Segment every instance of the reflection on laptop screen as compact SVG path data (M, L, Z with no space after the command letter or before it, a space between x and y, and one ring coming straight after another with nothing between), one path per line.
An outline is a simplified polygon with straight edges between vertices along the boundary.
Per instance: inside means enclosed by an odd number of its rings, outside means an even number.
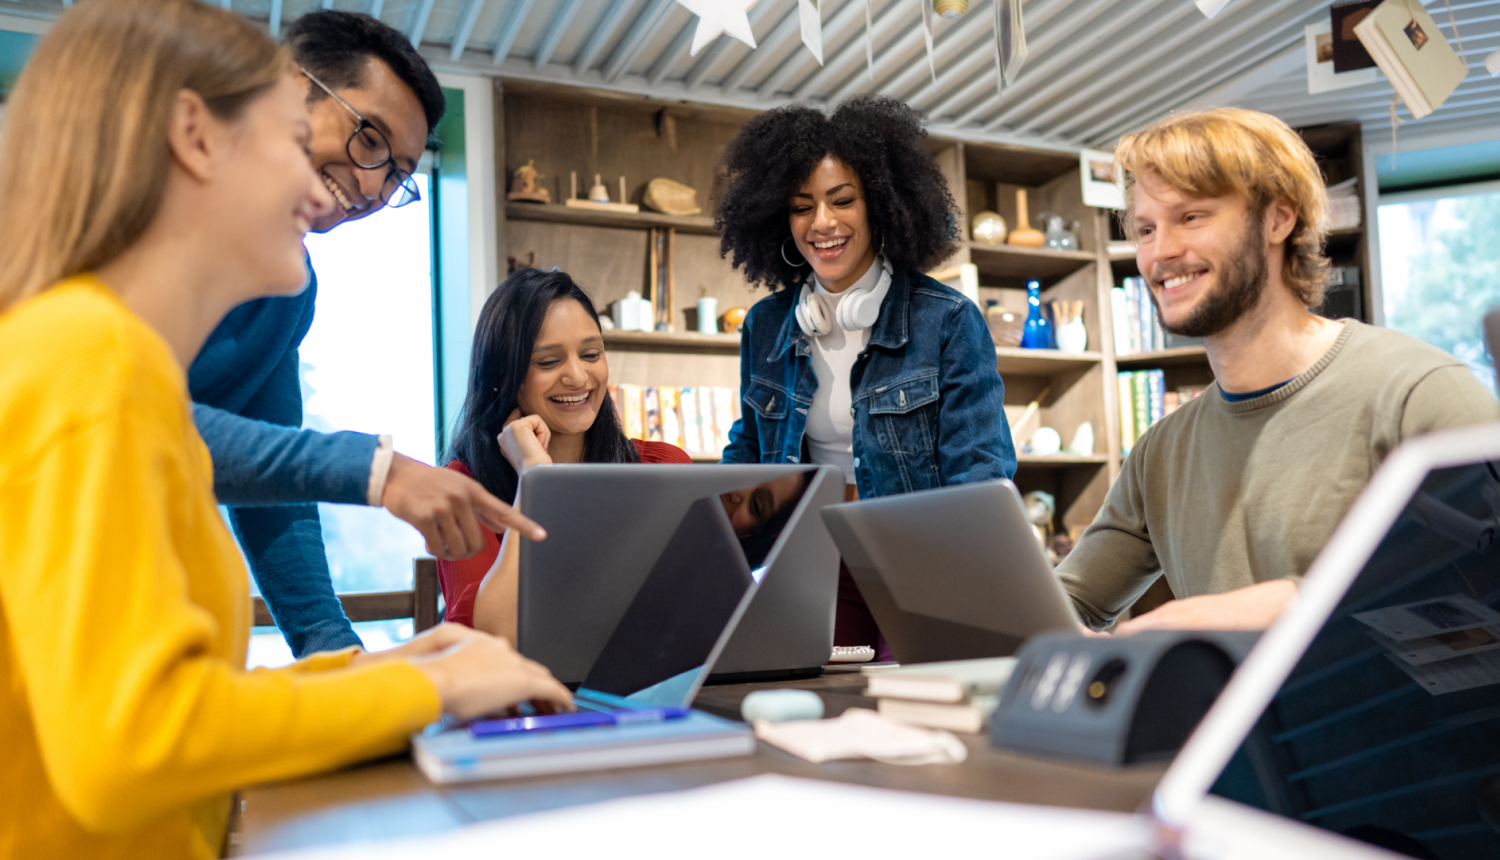
M1500 472L1493 463L1432 471L1322 628L1213 788L1212 793L1412 856L1447 858L1500 856L1500 823L1481 811L1481 794L1500 791L1500 547Z
M633 705L688 705L763 575L771 553L803 495L812 472L795 472L756 486L698 500L689 509L637 593L582 684L582 692L593 691L628 698Z

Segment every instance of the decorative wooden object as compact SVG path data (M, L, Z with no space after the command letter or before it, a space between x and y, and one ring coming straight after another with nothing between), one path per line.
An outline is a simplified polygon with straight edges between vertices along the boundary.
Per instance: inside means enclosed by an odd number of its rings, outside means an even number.
M534 160L530 160L515 171L511 190L507 195L508 200L542 203L550 203L550 193L538 183L541 177L534 165Z
M1017 218L1015 226L1009 233L1006 240L1008 244L1025 247L1041 247L1045 241L1045 237L1042 232L1031 227L1029 221L1026 189L1022 188L1016 191Z
M700 214L701 209L696 202L696 190L689 186L664 178L655 178L648 183L642 201L649 209L666 214L683 216Z

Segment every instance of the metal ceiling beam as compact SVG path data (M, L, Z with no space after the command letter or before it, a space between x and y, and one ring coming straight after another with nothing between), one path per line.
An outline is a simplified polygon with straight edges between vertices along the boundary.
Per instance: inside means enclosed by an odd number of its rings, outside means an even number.
M282 0L272 0L270 7L268 21L268 32L273 39L279 39L281 26L282 12Z
M644 48L651 40L676 7L675 0L651 0L637 17L628 33L605 64L603 76L606 81L612 82L628 70Z
M907 73L915 72L919 77L924 71L931 80L924 57L925 47L919 20L912 28L877 52L874 68L877 88L883 91L887 84L883 80L884 70L892 63L897 62L904 52L914 47L919 51L919 62L913 64L917 69L906 68ZM1040 2L1034 16L1034 27L1042 26L1060 11L1072 4L1073 0L1053 0L1045 5ZM845 83L828 101L841 100L859 91L863 85L856 75ZM893 5L909 12L911 8L902 1ZM935 41L934 50L935 55L938 47ZM858 55L863 56L862 45Z
M1300 41L1261 64L1210 89L1182 104L1177 108L1188 110L1229 105L1237 102L1242 98L1290 75L1297 70L1305 68L1305 45Z
M794 51L782 64L763 81L757 89L757 94L762 100L772 98L786 80L798 70L805 67L809 60L813 59L810 53L804 54L800 51ZM825 36L839 34L863 18L864 5L862 0L851 0L822 27ZM800 26L797 31L800 37Z
M1118 37L1105 48L1095 51L1089 59L1068 68L1047 79L1032 75L1023 77L1002 96L995 99L1003 110L996 118L997 123L1007 116L1019 117L1079 85L1080 81L1094 80L1122 57L1135 56L1143 45L1156 39L1159 34L1177 28L1183 19L1200 14L1194 5L1175 0L1157 0L1143 8L1158 10L1164 4L1173 7L1171 12L1155 17L1149 26L1125 36Z
M944 33L942 39L944 46L965 46L976 40L983 39L982 44L960 51L960 58L946 69L940 70L937 81L933 83L924 66L908 68L881 88L881 93L903 99L912 107L920 109L932 99L951 88L957 82L986 64L993 66L992 52L984 49L993 43L988 37L993 33L991 3L986 0L981 0L970 9L965 18L958 26ZM923 82L916 92L908 94L909 88Z
M1210 59L1198 67L1195 74L1167 80L1164 84L1132 102L1130 112L1103 113L1096 107L1068 119L1065 133L1082 140L1098 141L1106 138L1104 132L1113 129L1125 130L1144 125L1169 112L1192 97L1191 87L1212 87L1254 68L1271 57L1303 42L1304 23L1294 21L1285 29L1266 28L1262 37L1235 46L1227 56Z
M803 101L825 83L831 82L848 67L857 62L864 63L866 53L862 34L858 34L832 57L827 60L822 68L815 72L794 91L791 97L793 101ZM886 31L909 18L910 7L905 0L897 0L884 8L872 21L870 38L878 45Z
M995 88L993 46L991 42L986 50L972 51L975 69L988 64L989 71L974 74L958 92L952 94L930 112L932 116L948 116L963 105L981 100L953 122L957 125L966 125L976 117L986 115L994 109L1000 96ZM1041 23L1030 27L1033 37L1028 46L1034 56L1050 55L1056 43L1067 44L1088 20L1104 11L1104 4L1085 3L1076 5L1056 4L1050 9L1051 14ZM1023 65L1022 72L1031 75L1031 68ZM1058 18L1054 23L1051 19L1066 11L1070 13ZM990 98L979 99L987 91L991 93Z
M1191 67L1203 57L1221 48L1224 43L1238 40L1242 35L1294 5L1305 4L1306 0L1263 0L1259 6L1244 6L1244 13L1255 12L1231 24L1224 20L1212 21L1205 19L1194 26L1184 28L1148 53L1144 52L1111 75L1101 77L1057 101L1016 128L1017 133L1025 134L1060 116L1073 116L1081 107L1089 118L1103 111L1121 112L1121 102L1128 103L1142 90L1174 75L1181 75L1185 67ZM1173 57L1173 61L1162 63L1158 58L1164 55ZM1214 38L1205 38L1205 29L1215 33ZM1107 89L1110 96L1100 99L1101 92ZM998 127L999 122L991 122L986 128ZM1180 53L1175 49L1196 45ZM1125 87L1118 86L1120 80L1129 81ZM1143 67L1152 70L1143 74ZM1091 103L1093 108L1082 108ZM1238 16L1231 15L1229 21Z
M509 55L529 13L534 4L534 0L513 0L495 36L491 57L492 63L497 65L503 62ZM470 2L482 5L483 0L470 0Z
M634 0L611 0L573 64L575 74L581 76L591 68L607 41L612 36L632 4Z
M459 25L451 42L449 55L451 59L457 60L461 57L471 36L478 17L483 8L486 0L465 0L465 4L459 15Z
M681 28L668 49L659 55L647 73L647 77L652 87L658 86L667 75L690 45L696 30L697 18L690 15L687 23Z
M763 38L757 39L758 47L745 56L727 75L720 86L726 92L732 92L738 89L750 75L754 74L775 52L779 51L789 37L795 33L800 33L800 18L798 8L795 4L786 12L770 33Z
M539 46L533 61L535 67L539 69L544 67L550 60L569 24L581 5L583 0L563 0L548 27Z
M1055 21L1035 29L1036 36L1028 46L1028 56L1041 58L1033 64L1023 64L1016 73L1023 78L1039 79L1053 68L1073 56L1069 48L1079 44L1088 45L1091 40L1078 38L1079 32L1087 32L1087 24L1108 9L1107 4L1091 4L1074 7L1065 15L1059 15ZM992 71L980 76L956 96L947 100L934 114L946 114L961 105L971 102L987 90L995 92L993 98L983 100L958 117L955 124L966 125L996 109L1005 96L996 89ZM993 48L987 57L993 70ZM1094 28L1096 32L1103 28Z
M410 40L414 46L419 46L424 35L434 4L436 0L423 0L415 10L409 35ZM280 0L273 0L279 5Z

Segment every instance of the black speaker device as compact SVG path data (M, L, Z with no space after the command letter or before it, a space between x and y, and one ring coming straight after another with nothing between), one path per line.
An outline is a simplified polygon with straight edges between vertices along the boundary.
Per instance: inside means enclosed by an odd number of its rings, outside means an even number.
M1066 633L1050 633L1030 638L1018 654L1018 661L992 720L992 746L1018 752L1082 760L1110 766L1169 759L1180 749L1259 636L1256 632L1149 631L1126 637L1089 637Z

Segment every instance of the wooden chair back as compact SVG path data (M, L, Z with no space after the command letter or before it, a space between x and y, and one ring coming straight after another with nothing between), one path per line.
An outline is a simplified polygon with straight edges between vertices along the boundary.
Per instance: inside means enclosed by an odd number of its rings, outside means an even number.
M414 622L414 632L419 633L436 625L440 620L438 609L439 587L435 557L413 558L413 589L404 591L344 594L339 596L345 614L351 622L362 622L412 618ZM274 621L263 599L256 595L254 601L254 625L259 626L273 626Z

